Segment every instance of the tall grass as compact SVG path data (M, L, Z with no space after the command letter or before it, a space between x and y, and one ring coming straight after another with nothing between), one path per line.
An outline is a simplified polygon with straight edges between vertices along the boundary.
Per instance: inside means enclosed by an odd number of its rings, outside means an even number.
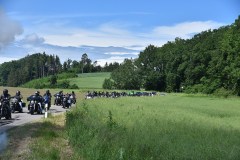
M64 159L62 160L69 159L77 159L72 156L72 150L68 143L67 136L65 129L65 115L58 115L56 116L51 116L47 119L26 124L26 125L14 128L8 131L9 137L8 141L9 141L7 149L0 155L0 160L57 160Z
M115 99L96 99L83 101L74 111L68 113L66 119L66 125L70 142L73 146L77 155L89 159L183 159L240 159L240 100L236 98L226 99L203 97L190 97L186 96L166 95L168 96L148 97L130 97Z

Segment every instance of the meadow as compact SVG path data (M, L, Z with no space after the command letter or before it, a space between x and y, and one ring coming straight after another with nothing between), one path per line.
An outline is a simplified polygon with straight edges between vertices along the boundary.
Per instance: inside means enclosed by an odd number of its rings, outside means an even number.
M61 83L65 81L69 81L70 83L70 85L76 85L80 88L78 89L86 89L84 90L91 89L102 89L103 81L104 83L105 78L110 78L110 72L99 72L95 73L86 73L75 75L77 74L71 73L67 73L69 74L64 73L60 74L57 75L58 79L57 80L57 84ZM27 88L45 88L50 85L50 76L48 77L41 78L39 79L35 79L26 83L22 85L22 87Z
M240 100L237 98L220 98L204 96L193 96L182 94L167 94L166 96L144 97L124 97L116 99L108 99L102 98L86 100L82 101L72 112L68 112L66 116L66 126L69 138L69 142L73 146L75 157L82 157L85 159L129 159L133 160L146 159L224 159L240 159Z
M105 78L110 78L110 72L100 72L96 73L90 73L78 74L78 77L76 78L67 79L69 80L71 85L75 84L81 89L102 89L103 81L104 83Z

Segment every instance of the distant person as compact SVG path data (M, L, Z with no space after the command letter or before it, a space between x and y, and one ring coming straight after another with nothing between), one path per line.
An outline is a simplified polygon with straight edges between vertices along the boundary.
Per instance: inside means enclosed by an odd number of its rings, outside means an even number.
M73 104L77 103L76 102L76 95L74 91L72 91L70 98Z

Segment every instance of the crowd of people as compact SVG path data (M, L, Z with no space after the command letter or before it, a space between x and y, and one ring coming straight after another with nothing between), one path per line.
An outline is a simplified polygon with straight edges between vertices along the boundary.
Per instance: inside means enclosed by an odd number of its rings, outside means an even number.
M11 117L11 113L13 113L17 111L21 113L23 112L23 107L27 106L25 105L27 104L23 102L23 97L20 91L18 90L14 96L11 96L8 91L8 89L4 89L2 94L0 97L0 120L2 116L3 117L7 118L5 119L10 119ZM28 109L29 113L33 114L36 112L40 114L45 110L49 110L51 106L51 102L52 96L49 90L46 90L46 91L42 96L39 91L37 91L33 94L28 97L27 96L28 105ZM64 107L62 108L67 108L71 107L71 105L76 103L76 96L73 90L70 94L68 93L64 94L63 91L59 91L58 93L54 94L55 99L54 100L54 105L61 105Z

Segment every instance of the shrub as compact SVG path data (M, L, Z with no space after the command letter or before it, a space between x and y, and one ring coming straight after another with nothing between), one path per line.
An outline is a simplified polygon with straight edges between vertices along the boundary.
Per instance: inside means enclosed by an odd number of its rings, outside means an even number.
M216 90L213 94L216 96L222 97L226 98L234 94L233 93L233 92L222 87L222 88Z
M103 89L113 89L114 87L114 82L109 78L107 79L106 77L103 83Z

